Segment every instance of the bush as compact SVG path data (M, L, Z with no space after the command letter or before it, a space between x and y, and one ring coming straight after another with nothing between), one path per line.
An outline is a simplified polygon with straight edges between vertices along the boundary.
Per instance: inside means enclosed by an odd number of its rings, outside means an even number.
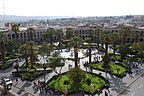
M86 79L86 84L89 86L91 83L91 79L89 78Z
M66 79L64 82L64 85L68 85L69 83Z

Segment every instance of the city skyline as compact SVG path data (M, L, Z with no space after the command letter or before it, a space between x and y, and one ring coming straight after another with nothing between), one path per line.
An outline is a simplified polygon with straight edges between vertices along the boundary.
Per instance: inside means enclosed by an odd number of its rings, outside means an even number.
M142 0L0 0L0 6L1 4L0 11L0 15L8 15L27 16L85 16L83 17L90 16L113 16L132 15L144 15L143 8L144 10L144 5L143 7L144 1Z

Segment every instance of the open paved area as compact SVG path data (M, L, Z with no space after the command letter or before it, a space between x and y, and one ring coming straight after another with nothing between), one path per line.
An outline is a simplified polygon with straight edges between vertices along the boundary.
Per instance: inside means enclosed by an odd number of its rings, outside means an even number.
M108 74L108 79L110 82L110 86L109 90L105 89L103 91L99 96L105 96L104 93L106 90L109 94L109 96L116 96L120 91L121 93L121 94L117 96L143 96L144 82L144 75L140 76L134 83L133 80L143 72L143 67L139 66L139 69L137 73L135 70L136 69L133 69L133 73L130 77L128 73L123 79L117 78L115 76L111 75ZM18 83L16 83L16 79L17 77L13 77L12 72L16 70L12 67L9 68L5 70L4 71L0 70L0 77L5 76L9 77L13 82L13 88L9 91L13 93L17 96L50 96L49 93L39 92L41 91L35 91L33 88L33 82L38 82L38 80L42 81L44 80L44 76L41 76L37 78L32 82L28 81L22 81L20 80L22 79L18 78ZM65 62L65 66L62 68L62 72L65 72L69 70L69 65L73 65L71 66L74 67L74 62L66 60ZM80 68L86 71L86 69L83 65L84 63L84 62L88 61L88 58L85 58L80 60ZM53 72L46 75L46 79L49 80L55 73ZM102 73L102 74L105 78L106 74L105 73L97 70L93 70L93 72L99 74L97 73ZM20 61L19 59L19 65L21 65L25 62L22 58ZM127 89L122 92L121 91L131 83L132 82L133 82ZM78 93L76 94L70 96L80 96L80 94ZM92 61L94 60L94 56L96 55L92 55ZM87 71L89 71L89 69L87 69ZM56 69L59 70L59 68ZM97 96L99 95L94 95ZM87 96L86 94L85 96ZM101 57L100 58L101 60ZM137 90L138 89L140 90ZM138 94L140 95L137 95Z

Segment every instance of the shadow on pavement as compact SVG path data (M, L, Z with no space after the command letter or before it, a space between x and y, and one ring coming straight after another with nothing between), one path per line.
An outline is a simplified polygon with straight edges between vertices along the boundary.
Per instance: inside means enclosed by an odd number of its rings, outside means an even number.
M23 91L24 93L26 91L24 91L26 88L24 87L28 87L32 85L31 84L29 81L26 81L26 82L17 93L17 94L21 95ZM23 90L21 90L22 88ZM27 95L26 94L26 96L27 96Z
M109 79L111 91L116 91L116 93L118 93L123 89L126 87L126 83L124 82L119 78L115 77L112 75L109 76L112 78Z

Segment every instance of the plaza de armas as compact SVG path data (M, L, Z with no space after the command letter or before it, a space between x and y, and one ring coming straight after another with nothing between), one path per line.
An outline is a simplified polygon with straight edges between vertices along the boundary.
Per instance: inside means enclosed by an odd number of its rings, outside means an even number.
M140 39L144 37L141 32L138 28L129 26L122 25L116 26L117 31L107 30L103 30L100 28L87 28L87 34L90 34L86 37L82 37L76 33L75 29L71 28L66 28L66 32L65 35L61 29L48 28L46 32L42 34L42 42L35 42L33 37L35 34L35 30L32 26L26 30L28 32L28 41L22 44L18 39L17 33L18 35L20 25L14 24L10 30L15 34L14 39L15 40L11 40L6 36L5 32L0 32L0 70L4 70L12 66L16 69L12 74L14 76L23 80L33 81L33 80L42 75L43 75L44 81L41 86L41 90L45 91L52 90L58 94L65 94L65 96L72 94L78 93L85 94L101 94L103 89L109 89L110 84L107 75L108 74L115 76L117 78L123 79L127 75L131 75L132 73L131 68L137 68L138 66L142 66L142 62L144 57L144 42ZM74 67L68 66L71 67L68 71L64 72L61 71L64 65L67 64L66 61L73 61ZM60 53L73 51L74 55L74 58L67 58L60 55ZM45 75L51 73L52 71L56 73L50 80L46 80ZM25 63L20 66L18 62L19 59L25 59ZM36 63L39 61L38 56L41 56L45 62L41 63L42 62ZM84 51L82 50L87 50L81 53L85 56L83 57L79 57L79 51ZM80 60L88 58L88 60L80 64ZM102 76L101 72L105 72L106 74L105 76ZM94 70L99 70L99 73L95 73ZM80 66L84 66L85 70L80 68ZM54 38L56 35L57 39L55 41ZM96 51L92 53L93 50L98 50ZM37 85L33 86L37 88ZM104 94L107 96L107 92ZM110 49L113 51L108 51ZM100 57L97 56L98 53ZM91 58L94 57L94 60ZM101 56L101 60L99 59ZM139 63L132 63L137 62ZM39 91L39 85L38 88Z

